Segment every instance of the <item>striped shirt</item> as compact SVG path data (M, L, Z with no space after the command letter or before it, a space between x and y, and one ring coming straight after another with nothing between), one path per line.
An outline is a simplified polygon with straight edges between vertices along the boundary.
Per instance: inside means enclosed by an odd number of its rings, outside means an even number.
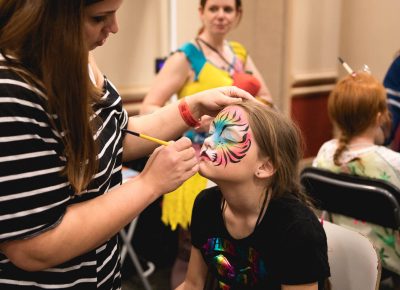
M46 109L47 104L46 97L42 92L26 83L17 75L4 66L0 66L0 242L33 237L57 226L61 221L68 205L94 198L121 184L122 150L122 137L120 129L127 126L127 114L122 105L121 98L112 84L105 80L103 100L94 106L94 111L102 119L102 125L94 135L101 145L98 155L99 169L84 195L75 196L66 176L59 174L65 166L66 160L60 131L51 126L51 118L57 123L57 116L47 114ZM115 236L94 250L58 266L37 272L26 272L16 267L0 251L0 289L121 289L120 261L118 243L118 238Z

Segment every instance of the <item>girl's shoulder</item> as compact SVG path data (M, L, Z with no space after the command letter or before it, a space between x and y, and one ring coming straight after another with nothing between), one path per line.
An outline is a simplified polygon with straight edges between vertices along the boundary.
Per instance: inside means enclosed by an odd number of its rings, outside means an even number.
M276 198L271 200L270 207L274 210L274 214L279 215L286 215L290 219L296 219L300 218L300 219L304 218L308 219L315 216L315 215L311 208L293 194L287 193L281 197Z
M320 167L319 164L328 162L329 163L332 159L333 161L333 156L336 150L338 144L337 139L332 139L328 141L327 141L320 147L316 156L313 161L313 166L316 167Z
M304 240L316 242L322 242L326 239L322 225L315 212L308 206L291 194L289 194L284 197L280 198L275 201L275 205L274 216L270 218L272 219L278 224L278 228L280 228L284 236L289 236L294 239ZM270 202L272 206L274 203Z
M218 186L214 186L203 190L197 195L195 202L200 205L206 205L208 206L212 204L220 204L221 198L222 198L222 194Z

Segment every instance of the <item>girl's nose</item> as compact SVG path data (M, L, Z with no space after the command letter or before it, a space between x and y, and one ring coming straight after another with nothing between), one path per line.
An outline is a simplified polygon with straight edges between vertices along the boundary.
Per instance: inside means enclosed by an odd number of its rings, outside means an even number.
M213 140L213 135L209 135L211 136L206 137L204 140L203 146L206 148L213 148L214 143Z

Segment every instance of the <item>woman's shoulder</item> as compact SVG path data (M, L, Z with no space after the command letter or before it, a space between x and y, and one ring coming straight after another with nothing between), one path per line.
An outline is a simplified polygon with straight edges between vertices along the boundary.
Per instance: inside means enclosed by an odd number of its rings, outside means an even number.
M243 46L240 42L234 41L228 41L229 45L237 57L238 57L243 61L241 62L246 62L246 61L248 54L247 50L244 45Z
M206 62L206 58L203 53L195 43L195 42L192 41L184 43L177 51L182 52L191 65L192 69L196 72L196 76L198 74L205 63ZM178 54L173 54L173 56L174 56Z
M243 44L237 41L233 40L229 40L228 42L229 44L233 49L240 50L247 52L247 50Z
M178 52L182 52L186 55L188 56L195 55L203 55L201 51L194 41L190 41L183 43L177 50Z
M47 98L44 92L40 89L38 87L30 77L28 73L22 69L17 68L13 69L6 65L0 62L0 77L1 81L0 92L1 97L6 98L10 97L14 99L25 99L31 102L35 103L42 104ZM28 80L31 79L31 81Z

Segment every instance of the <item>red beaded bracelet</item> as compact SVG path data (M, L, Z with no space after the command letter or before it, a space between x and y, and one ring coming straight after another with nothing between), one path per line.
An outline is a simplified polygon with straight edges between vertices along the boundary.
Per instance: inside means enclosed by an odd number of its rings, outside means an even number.
M185 99L182 99L179 103L178 107L180 114L182 118L188 126L196 128L200 127L200 120L196 120L193 116L187 103Z

